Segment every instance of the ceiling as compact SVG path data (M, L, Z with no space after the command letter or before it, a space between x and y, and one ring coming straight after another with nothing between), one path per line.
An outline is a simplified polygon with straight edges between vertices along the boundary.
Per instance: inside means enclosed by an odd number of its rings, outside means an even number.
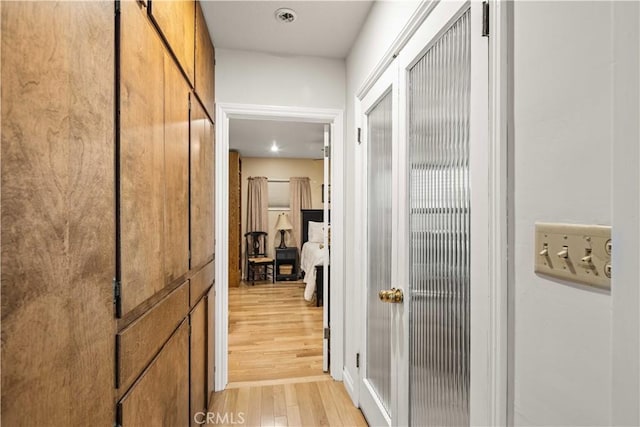
M364 0L352 1L202 1L202 8L215 48L221 48L267 52L276 54L316 56L342 59L346 57L366 17L373 2ZM291 8L296 12L297 18L294 22L286 24L279 22L275 19L275 11L280 8Z
M282 121L260 120L230 119L229 136L230 148L239 151L242 157L294 158L319 159L323 157L324 131L324 125L317 123L287 122ZM279 152L272 152L270 149L274 141L279 148Z

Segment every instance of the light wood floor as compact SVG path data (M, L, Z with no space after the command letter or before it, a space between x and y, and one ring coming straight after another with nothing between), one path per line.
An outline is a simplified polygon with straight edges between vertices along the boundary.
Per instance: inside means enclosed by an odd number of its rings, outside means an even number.
M210 404L209 411L213 413L233 415L237 423L240 415L244 421L243 425L250 427L263 426L367 426L366 422L362 414L353 404L341 382L333 381L327 374L323 379L318 381L315 377L308 381L303 378L293 379L297 382L273 381L274 385L260 385L232 388L213 394Z
M259 283L254 286L243 283L237 288L229 288L229 383L226 390L212 394L209 407L210 412L221 415L228 414L229 426L234 421L250 427L257 426L367 426L366 422L360 411L354 406L343 385L322 372L322 309L306 303L303 297L304 283L281 282L274 284Z
M229 378L230 386L237 382L281 379L322 375L322 309L308 304L303 297L304 283L279 282L275 284L267 283L258 283L254 286L243 283L238 287L229 289Z

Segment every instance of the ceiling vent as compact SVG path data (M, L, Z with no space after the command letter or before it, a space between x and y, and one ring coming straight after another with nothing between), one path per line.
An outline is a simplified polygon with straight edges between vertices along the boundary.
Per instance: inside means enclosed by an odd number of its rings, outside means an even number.
M275 17L278 22L285 23L291 23L295 21L297 17L297 15L295 11L291 9L287 8L281 8L275 11Z

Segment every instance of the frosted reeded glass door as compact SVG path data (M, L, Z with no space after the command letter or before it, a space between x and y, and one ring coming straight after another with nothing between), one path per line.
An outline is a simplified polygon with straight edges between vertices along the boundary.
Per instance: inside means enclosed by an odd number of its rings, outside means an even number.
M365 376L387 413L391 415L391 363L392 305L379 302L378 292L390 287L392 263L391 250L392 238L392 95L389 91L370 111L367 117L367 242L367 274L366 355L367 359Z
M409 366L410 420L413 426L456 426L469 425L470 341L469 257L470 221L469 157L470 100L470 11L466 10L430 47L408 72L408 128L410 265L410 331Z

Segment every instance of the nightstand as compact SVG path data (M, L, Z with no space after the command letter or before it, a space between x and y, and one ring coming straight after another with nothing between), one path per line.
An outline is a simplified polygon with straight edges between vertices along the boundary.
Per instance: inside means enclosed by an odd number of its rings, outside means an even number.
M298 276L298 251L297 247L289 247L283 249L275 248L275 255L276 281L293 280L297 280Z

